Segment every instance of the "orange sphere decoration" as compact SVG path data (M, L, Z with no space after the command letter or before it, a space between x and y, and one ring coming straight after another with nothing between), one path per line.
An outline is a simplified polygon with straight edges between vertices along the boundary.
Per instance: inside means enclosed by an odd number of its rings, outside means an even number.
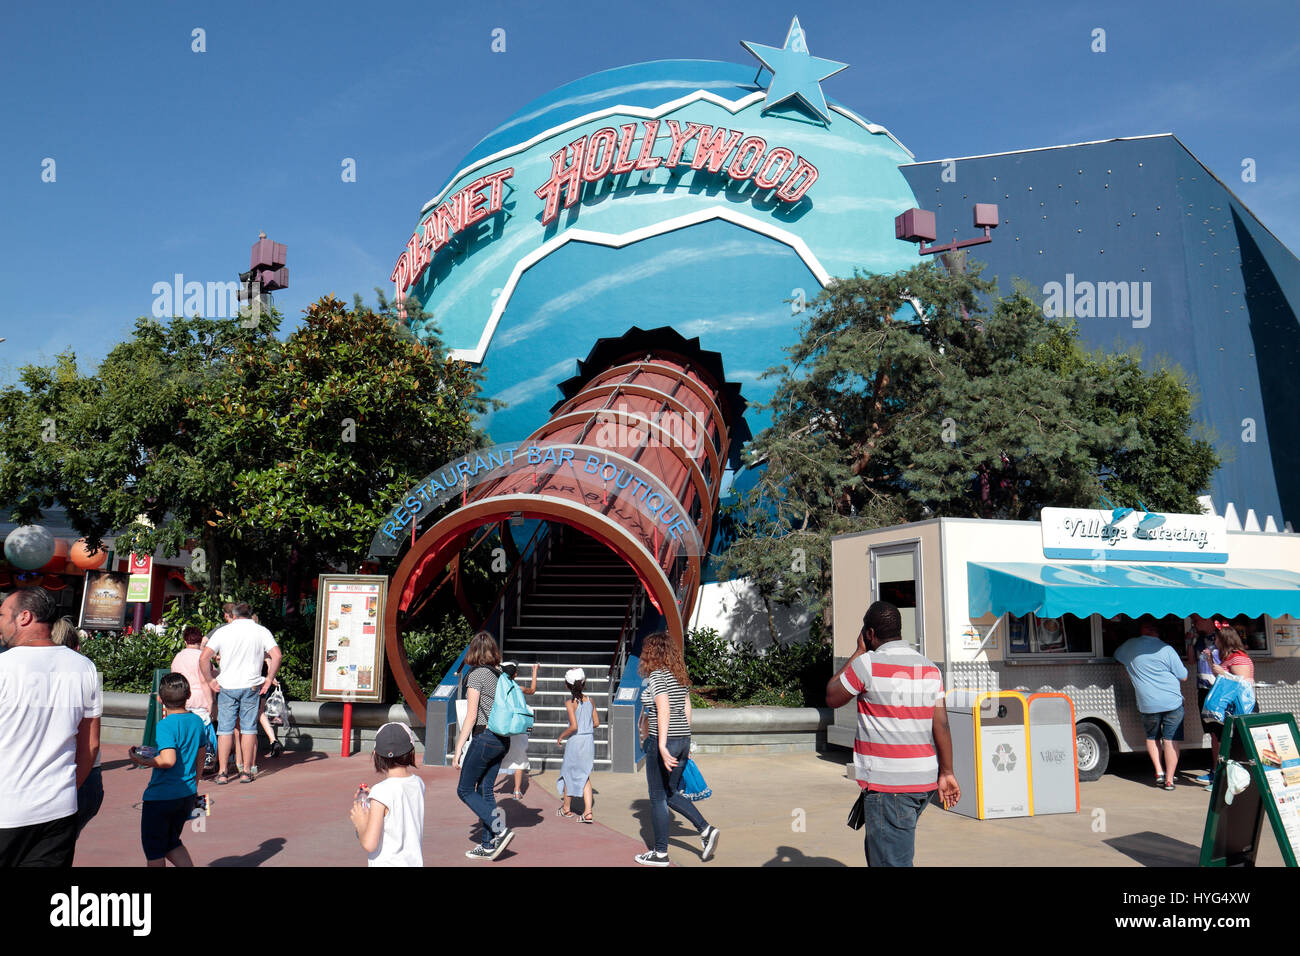
M106 563L108 555L107 549L102 549L92 555L87 547L85 538L77 540L72 546L69 553L70 560L79 568L86 570L92 570L100 568Z

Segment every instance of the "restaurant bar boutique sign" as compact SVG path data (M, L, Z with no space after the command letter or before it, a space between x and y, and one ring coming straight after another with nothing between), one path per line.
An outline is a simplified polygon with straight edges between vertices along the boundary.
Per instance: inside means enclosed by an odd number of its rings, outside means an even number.
M1041 522L1044 556L1050 558L1133 561L1138 560L1222 564L1228 560L1226 519L1214 516L1133 512L1116 521L1110 510L1043 508Z

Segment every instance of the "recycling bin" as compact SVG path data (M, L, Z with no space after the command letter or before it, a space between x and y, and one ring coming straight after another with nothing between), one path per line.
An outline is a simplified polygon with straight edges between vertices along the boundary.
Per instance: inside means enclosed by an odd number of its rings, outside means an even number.
M952 810L963 815L983 819L1031 816L1034 810L1030 780L1030 762L1028 758L1027 705L1025 697L1016 691L957 691L950 692L946 703L952 737L954 771L963 795Z
M1066 694L1042 692L1028 695L1028 742L1033 814L1077 813L1080 805L1074 709L1071 698Z

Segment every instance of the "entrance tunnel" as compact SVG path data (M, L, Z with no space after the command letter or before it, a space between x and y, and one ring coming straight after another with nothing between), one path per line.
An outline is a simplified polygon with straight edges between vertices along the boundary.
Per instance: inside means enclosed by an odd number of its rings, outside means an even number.
M725 381L721 357L669 328L632 329L621 337L598 340L575 376L560 384L562 396L547 421L523 442L483 451L477 458L487 478L471 484L466 467L461 468L461 505L415 538L391 579L385 633L387 657L400 690L412 708L422 713L427 699L409 666L401 636L406 622L434 590L453 580L462 553L496 531L512 550L509 576L491 610L460 605L473 624L496 635L508 660L604 669L625 646L638 622L653 614L680 645L696 599L715 521L722 478L747 435L739 386ZM527 543L520 545L509 532L514 526L534 529Z

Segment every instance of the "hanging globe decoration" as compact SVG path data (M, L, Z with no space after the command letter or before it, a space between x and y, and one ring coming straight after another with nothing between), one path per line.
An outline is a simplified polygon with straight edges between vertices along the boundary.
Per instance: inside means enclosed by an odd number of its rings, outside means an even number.
M92 554L87 546L86 540L82 538L76 541L70 549L69 558L76 567L85 571L98 569L106 563L108 555L106 548L102 548Z
M26 525L17 528L6 537L4 544L4 554L12 565L23 570L36 570L49 563L55 552L55 539L48 529L38 525Z

